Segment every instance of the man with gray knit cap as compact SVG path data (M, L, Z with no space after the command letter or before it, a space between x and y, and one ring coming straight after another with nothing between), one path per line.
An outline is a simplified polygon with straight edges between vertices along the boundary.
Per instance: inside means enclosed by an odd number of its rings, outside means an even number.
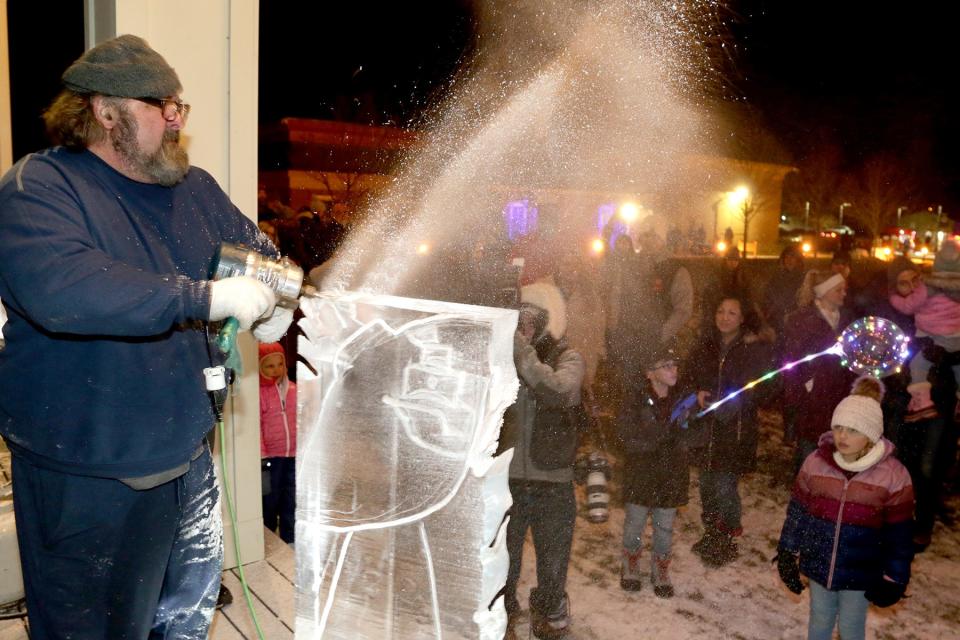
M58 146L22 158L0 182L0 296L10 319L4 329L7 345L0 353L0 433L13 454L14 502L32 638L205 638L217 598L222 560L222 528L218 492L206 436L215 420L205 389L202 369L214 365L207 322L235 317L261 341L274 341L284 333L293 315L276 307L273 291L250 277L209 281L210 265L220 242L242 243L273 256L277 250L236 207L208 173L191 166L178 138L191 108L180 99L181 85L175 70L141 38L125 34L88 50L63 73L64 90L44 114L48 132Z

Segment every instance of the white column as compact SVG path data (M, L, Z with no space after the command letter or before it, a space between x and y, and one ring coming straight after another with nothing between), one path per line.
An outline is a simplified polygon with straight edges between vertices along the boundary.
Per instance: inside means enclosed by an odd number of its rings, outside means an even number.
M134 34L142 37L174 67L183 85L183 100L193 105L184 133L192 164L208 170L247 216L256 221L258 53L258 0L224 0L217 2L190 0L86 0L87 47L121 34ZM236 507L243 564L264 558L260 475L258 355L255 342L247 332L239 339L245 370L227 407L225 448L227 455L227 482ZM225 567L236 565L230 516L224 503Z
M12 165L12 145L11 112L9 75L9 45L6 2L1 2L0 7L0 175L4 174Z

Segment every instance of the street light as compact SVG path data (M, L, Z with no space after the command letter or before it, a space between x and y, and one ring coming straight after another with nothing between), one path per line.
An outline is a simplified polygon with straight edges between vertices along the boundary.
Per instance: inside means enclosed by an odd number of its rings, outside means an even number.
M839 215L838 226L843 226L843 212L846 207L852 206L852 204L848 202L843 202L845 203L840 204L839 211Z
M900 226L901 218L902 211L908 208L905 206L899 206L897 209L897 224L898 228Z
M640 212L640 209L638 205L632 202L624 202L619 208L618 212L622 220L628 224L630 224L637 220Z

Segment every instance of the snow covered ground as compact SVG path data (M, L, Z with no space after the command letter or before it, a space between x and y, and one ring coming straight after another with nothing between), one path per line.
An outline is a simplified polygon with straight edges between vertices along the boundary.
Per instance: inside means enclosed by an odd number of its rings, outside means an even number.
M689 548L700 537L700 509L696 472L691 473L690 504L679 512L675 525L672 577L677 593L672 599L657 599L648 580L640 592L628 594L619 588L619 569L623 515L616 478L612 484L612 504L609 522L594 525L585 519L583 488L578 486L579 513L567 586L573 618L572 640L603 639L787 639L806 638L809 589L797 597L782 586L772 562L790 490L772 478L790 463L790 450L781 443L777 414L764 414L759 470L742 481L744 537L740 539L740 558L721 569L706 569ZM938 521L930 548L915 558L908 597L890 609L869 608L867 638L904 640L960 637L960 532L955 524L949 529ZM524 610L517 637L530 638L525 597L535 582L533 547L528 536L519 591ZM953 496L951 506L960 510L960 498ZM649 550L649 528L644 542ZM643 567L649 568L647 550Z

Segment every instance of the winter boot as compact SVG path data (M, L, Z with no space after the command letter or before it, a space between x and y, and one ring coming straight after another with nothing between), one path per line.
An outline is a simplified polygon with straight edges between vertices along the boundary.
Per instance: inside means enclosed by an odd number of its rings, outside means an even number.
M707 554L712 553L712 551L716 545L716 540L719 534L719 533L713 526L707 526L703 535L699 540L692 545L691 551L702 558Z
M628 591L639 591L642 586L639 564L642 551L642 546L632 553L624 547L622 554L620 585L623 590Z
M567 636L571 627L571 618L569 612L569 601L565 592L560 605L556 611L548 613L541 612L532 604L535 598L531 597L530 615L531 619L531 630L534 636L540 640L559 640Z
M705 566L712 568L718 568L726 565L734 561L739 555L737 545L731 534L721 531L717 531L710 548L700 555Z
M674 589L669 577L669 573L670 557L652 554L651 581L653 585L655 596L662 598L671 598L674 594Z
M927 382L920 382L908 385L907 390L910 394L911 398L907 407L908 412L904 419L904 423L910 423L917 422L937 417L938 413L931 397L931 383Z
M915 554L919 554L925 552L931 543L932 538L930 534L921 533L913 535L912 542L913 549Z

